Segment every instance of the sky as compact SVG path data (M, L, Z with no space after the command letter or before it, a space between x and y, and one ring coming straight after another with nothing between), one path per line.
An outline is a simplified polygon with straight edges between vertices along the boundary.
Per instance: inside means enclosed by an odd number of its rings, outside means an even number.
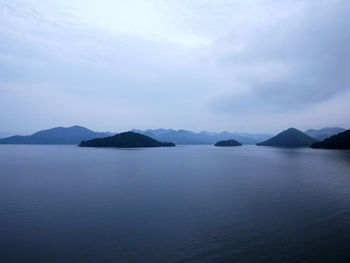
M302 130L332 126L350 128L349 106L350 102L350 0L278 0L138 0L128 1L106 0L93 1L83 0L54 0L50 1L34 0L0 0L0 137L12 134L29 134L39 130L59 126L81 125L97 131L123 131L132 129L165 128L218 131L236 131L274 133L292 126Z

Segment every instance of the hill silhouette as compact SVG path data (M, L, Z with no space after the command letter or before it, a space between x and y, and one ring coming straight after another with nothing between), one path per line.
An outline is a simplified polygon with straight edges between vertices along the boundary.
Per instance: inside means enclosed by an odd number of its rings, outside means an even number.
M239 146L243 145L239 142L235 140L231 139L229 140L223 140L216 143L215 142L215 146L225 147L230 146Z
M93 139L88 141L83 141L78 145L81 147L106 147L127 148L151 147L168 147L175 146L175 144L170 142L160 142L147 136L137 133L129 131L112 136L109 137Z
M307 147L311 145L313 143L317 141L317 140L309 136L297 129L293 128L290 128L269 139L263 142L257 144L257 145L262 146L287 147L285 148L303 147Z
M350 129L326 139L321 142L312 143L311 148L336 149L350 149Z
M50 129L40 131L28 136L21 136L17 135L6 138L0 140L0 144L71 144L75 145L79 143L84 140L90 140L90 139L110 136L113 134L109 133L95 132L84 127L78 126L74 126L70 127L58 127Z
M313 138L318 139L316 140L321 141L332 136L340 133L345 131L346 129L338 127L328 127L317 130L313 129L311 129L308 130L304 133L306 134Z

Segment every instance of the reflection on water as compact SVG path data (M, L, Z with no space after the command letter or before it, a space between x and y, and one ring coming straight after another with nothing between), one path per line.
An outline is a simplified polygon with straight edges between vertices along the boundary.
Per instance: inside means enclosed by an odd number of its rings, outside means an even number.
M285 149L250 146L223 148L208 146L181 146L173 148L133 149L93 149L70 146L0 145L0 262L350 262L350 151L340 151L304 149Z

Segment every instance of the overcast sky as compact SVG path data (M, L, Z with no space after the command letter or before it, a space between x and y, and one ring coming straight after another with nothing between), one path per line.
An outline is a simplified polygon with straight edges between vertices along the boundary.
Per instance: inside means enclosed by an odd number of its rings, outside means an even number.
M41 129L62 126L81 125L99 131L122 131L134 128L165 128L219 131L276 132L292 126L303 130L328 126L350 127L350 1L346 0L281 0L277 1L265 0L141 0L125 1L103 0L96 1L76 0L42 1L0 0L0 134L27 134Z

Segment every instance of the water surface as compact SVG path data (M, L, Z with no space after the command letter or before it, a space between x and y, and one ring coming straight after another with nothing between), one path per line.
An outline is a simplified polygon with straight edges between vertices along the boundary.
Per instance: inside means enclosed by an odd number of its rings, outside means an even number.
M211 146L180 146L172 148L130 149L100 149L69 146L0 145L0 262L204 262L350 262L350 151L342 151L303 149L284 149L250 146L219 148Z

